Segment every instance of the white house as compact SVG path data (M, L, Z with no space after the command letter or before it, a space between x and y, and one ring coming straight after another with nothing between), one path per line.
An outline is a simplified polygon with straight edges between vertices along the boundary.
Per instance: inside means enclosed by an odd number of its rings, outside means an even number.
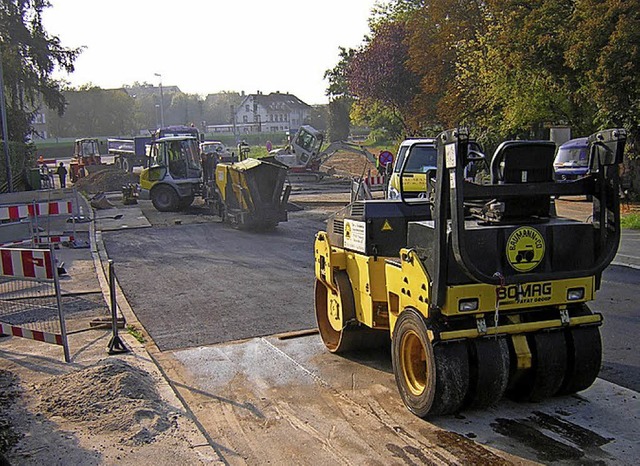
M242 132L282 132L299 128L309 116L311 107L292 94L276 92L266 95L259 91L258 93L246 95L235 111L235 121L238 129Z

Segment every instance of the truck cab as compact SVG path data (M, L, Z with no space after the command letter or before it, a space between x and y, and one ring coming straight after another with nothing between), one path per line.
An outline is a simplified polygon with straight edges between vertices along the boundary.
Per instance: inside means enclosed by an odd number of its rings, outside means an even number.
M427 176L429 172L435 176L437 154L436 145L436 140L432 138L412 138L402 141L398 149L388 181L387 199L414 198L423 198L427 196ZM474 141L469 141L468 149L471 155L468 169L465 173L465 178L473 178L489 173L480 145Z

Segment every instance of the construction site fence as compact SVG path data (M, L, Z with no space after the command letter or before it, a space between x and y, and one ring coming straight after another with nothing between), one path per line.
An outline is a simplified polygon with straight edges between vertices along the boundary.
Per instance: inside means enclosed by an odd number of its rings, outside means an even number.
M33 246L55 244L66 242L72 242L76 240L76 219L81 217L82 210L79 206L79 198L76 189L71 189L71 196L66 196L62 199L51 199L52 191L40 191L34 192L34 198L28 202L15 202L0 204L0 247L19 246ZM51 221L54 217L59 217L63 220L71 219L71 232L65 231L60 232L60 224L64 225L66 230L67 223L58 221L55 229Z
M52 245L47 249L5 248L0 248L0 333L44 343L62 346L66 363L70 361L69 348L61 297L61 293L56 260Z

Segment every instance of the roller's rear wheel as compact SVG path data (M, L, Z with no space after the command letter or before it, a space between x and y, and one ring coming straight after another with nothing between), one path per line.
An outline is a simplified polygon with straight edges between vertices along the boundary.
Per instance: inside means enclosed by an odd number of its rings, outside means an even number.
M567 348L563 332L551 332L547 333L538 333L528 336L528 341L532 354L532 367L522 374L508 390L507 395L516 401L532 401L536 402L555 395L559 392L564 380L567 369Z
M565 335L568 355L567 368L564 381L560 389L557 394L562 395L572 394L590 387L594 382L598 375L601 367L602 357L602 346L599 328L595 327L584 327L582 328L573 328L565 330Z
M470 374L469 391L464 404L471 408L485 408L494 404L503 397L509 381L510 359L508 343L505 337L498 338L485 338L468 340L470 368Z
M434 345L430 341L425 320L418 312L412 309L402 311L395 327L392 339L392 361L395 378L403 402L411 412L422 418L430 416L454 413L461 407L467 393L469 380L469 364L466 345L460 342Z

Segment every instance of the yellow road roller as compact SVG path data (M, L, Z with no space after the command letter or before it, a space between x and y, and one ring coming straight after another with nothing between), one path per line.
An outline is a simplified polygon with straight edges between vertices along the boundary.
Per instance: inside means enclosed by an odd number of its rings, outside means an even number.
M623 129L604 130L589 136L589 172L584 178L563 182L553 180L554 143L549 141L503 141L487 165L490 174L481 185L464 177L465 167L474 160L468 152L469 133L460 129L443 132L437 138L437 166L428 173L424 196L403 197L400 185L400 199L356 201L330 217L326 230L315 234L315 311L320 335L329 352L339 353L390 344L395 381L405 406L421 418L452 413L468 408L485 408L503 397L531 401L584 390L594 382L600 370L602 349L599 328L603 318L588 307L600 286L602 273L616 255L620 234L618 166L621 162L627 135ZM591 195L594 215L584 223L555 215L554 197Z

